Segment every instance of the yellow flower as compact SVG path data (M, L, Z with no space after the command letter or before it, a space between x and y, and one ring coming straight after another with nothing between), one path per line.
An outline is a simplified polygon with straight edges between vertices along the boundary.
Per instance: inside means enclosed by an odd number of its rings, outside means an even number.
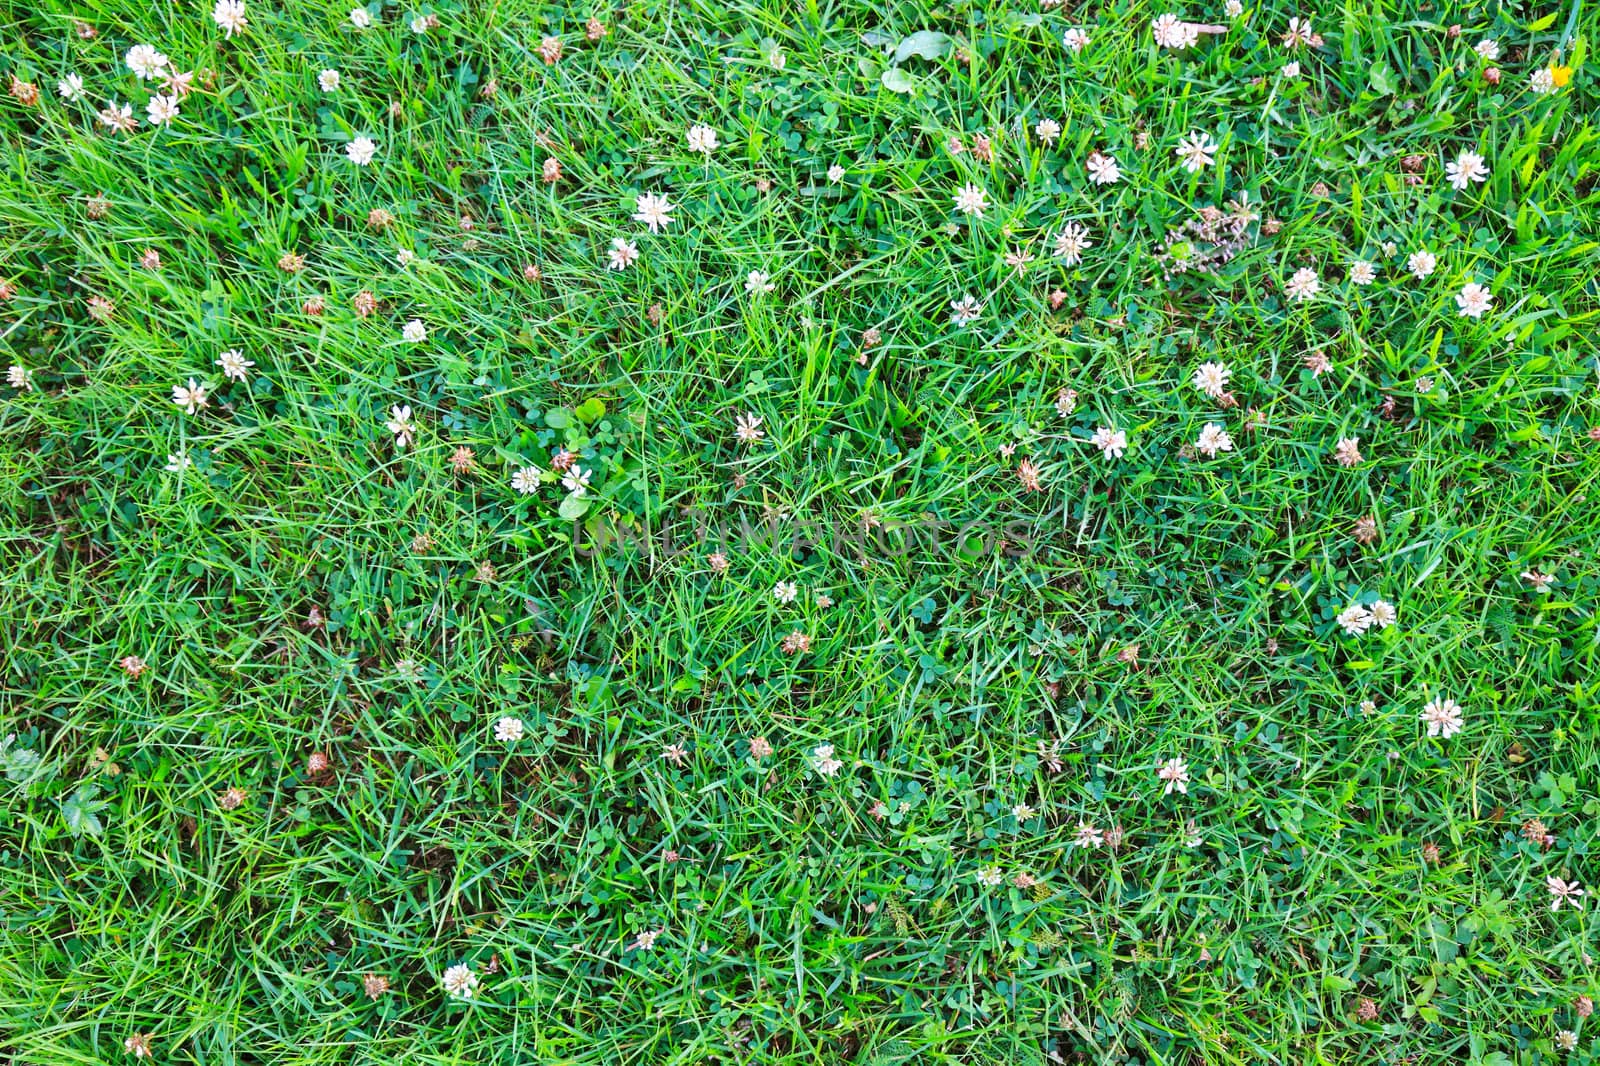
M1572 74L1572 70L1571 66L1553 65L1549 68L1551 75L1553 85L1557 88L1561 88L1567 86L1570 82Z

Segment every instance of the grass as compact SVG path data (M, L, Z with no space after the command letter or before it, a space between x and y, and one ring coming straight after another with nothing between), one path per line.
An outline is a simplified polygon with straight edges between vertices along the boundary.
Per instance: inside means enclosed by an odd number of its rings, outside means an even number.
M1600 261L1593 8L1439 3L1176 11L1227 30L1176 52L1152 42L1153 6L631 4L613 11L508 2L369 6L371 27L353 27L346 2L256 3L230 39L202 4L8 4L0 81L32 84L0 100L0 354L28 386L0 389L0 770L0 1051L19 1064L131 1060L134 1037L172 1063L1392 1063L1594 1062L1580 998L1600 993L1590 908L1550 910L1550 876L1594 890L1600 708L1596 701ZM123 61L138 43L199 74L172 124L144 122L152 91ZM1248 215L1215 272L1198 271L1210 209ZM1173 152L1191 129L1215 138L1215 164L1186 174ZM1464 708L1460 733L1430 738L1418 716L1437 697ZM1349 637L1335 616L1383 600L1399 621ZM632 219L640 193L667 193L674 219L656 235ZM1483 155L1488 179L1455 191L1443 169L1467 149ZM1202 362L1225 364L1232 407L1190 384ZM132 105L137 131L113 134L95 120L108 98ZM1050 254L1069 221L1093 241L1077 265ZM480 981L470 1003L445 995L445 970L464 962ZM1207 459L1193 445L1208 422L1231 433L1234 449ZM1084 165L1096 150L1117 158L1121 182L1092 185ZM1099 426L1123 429L1128 452L1111 462L1089 442ZM1482 319L1457 313L1467 282L1494 293ZM1157 766L1184 759L1189 791L1164 795ZM1289 18L1309 15L1322 43L1286 47ZM551 462L565 448L590 478L577 494ZM986 191L982 218L952 210L966 183ZM172 398L191 378L211 391L191 415ZM616 237L638 243L636 264L605 269ZM1529 88L1544 66L1572 68L1553 94ZM215 364L231 348L255 363L237 382ZM1306 267L1321 289L1301 303L1285 287ZM692 123L718 133L709 155L687 148ZM368 167L344 156L355 136L377 142ZM1438 267L1419 281L1405 263L1426 248ZM762 418L760 441L735 438L742 414ZM88 94L74 103L54 91L74 71ZM533 494L510 487L523 466L543 471ZM972 324L951 322L964 295L982 304ZM410 406L408 447L385 425ZM1115 841L1077 847L1083 822Z

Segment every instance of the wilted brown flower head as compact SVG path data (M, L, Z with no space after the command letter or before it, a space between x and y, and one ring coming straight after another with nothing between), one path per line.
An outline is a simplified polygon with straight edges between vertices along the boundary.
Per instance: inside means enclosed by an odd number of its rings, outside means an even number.
M40 94L36 84L22 81L13 73L10 78L9 91L13 98L24 106L34 106L38 103Z

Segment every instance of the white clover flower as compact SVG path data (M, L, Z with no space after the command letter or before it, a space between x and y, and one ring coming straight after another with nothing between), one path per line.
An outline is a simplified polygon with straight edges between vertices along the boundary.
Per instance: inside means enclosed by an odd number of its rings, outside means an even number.
M1163 795L1168 795L1175 791L1184 794L1188 793L1189 774L1186 762L1180 758L1172 758L1161 764L1157 770L1158 779L1164 783Z
M520 495L531 495L537 492L541 483L542 470L535 466L530 465L518 468L512 475L510 482L512 489Z
M637 244L622 237L612 238L608 252L608 269L615 271L624 271L638 259L640 254Z
M131 47L124 57L125 64L139 81L152 80L160 76L169 64L169 59L151 46L142 44Z
M741 442L747 444L755 444L762 440L765 436L762 417L753 413L741 413L736 417L735 426L735 436Z
M477 993L481 981L468 963L459 963L448 968L442 978L442 985L448 997L461 1001L470 1001Z
M1380 629L1384 629L1396 624L1398 617L1397 609L1388 601L1376 600L1369 608L1373 623Z
M208 395L209 386L190 377L186 385L173 385L172 390L173 402L188 414L193 415L209 404Z
M1320 289L1320 280L1316 272L1310 268L1302 267L1296 271L1285 285L1285 292L1290 298L1300 302L1307 301L1315 297Z
M1091 437L1091 443L1102 452L1103 458L1108 461L1122 458L1126 451L1128 443L1125 431L1114 427L1099 426Z
M248 359L238 349L230 349L222 352L216 361L216 365L221 368L225 377L235 381L242 382L246 380L248 374L248 370L257 364Z
M1106 185L1113 184L1119 181L1121 177L1121 170L1114 156L1098 152L1094 152L1087 158L1086 167L1091 182L1096 185Z
M1552 912L1558 911L1564 903L1576 910L1582 909L1581 898L1585 895L1585 891L1576 880L1568 882L1555 875L1548 875L1546 879L1547 889L1551 897L1550 908ZM1575 1040L1565 1049L1570 1050L1575 1044Z
M392 405L390 417L385 424L393 436L396 449L402 450L411 444L415 438L416 428L412 420L412 408L408 405Z
M1215 423L1207 423L1199 434L1195 446L1197 450L1208 457L1214 457L1219 453L1233 450L1234 442L1223 426Z
M1493 301L1493 294L1484 286L1474 281L1464 285L1455 298L1460 316L1478 319L1491 310Z
M1448 182L1456 191L1466 191L1472 184L1485 182L1489 174L1484 157L1479 153L1464 149L1454 161L1447 163L1445 169Z
M212 13L213 21L225 31L225 36L230 39L236 33L241 32L247 27L246 8L243 0L217 0Z
M364 167L370 164L375 157L377 146L375 142L368 137L362 136L355 138L345 146L345 152L350 162L358 166Z
M817 746L810 755L809 760L813 771L821 777L827 778L836 775L843 766L843 762L835 757L834 745L825 743Z
M710 127L703 124L695 124L688 128L686 137L689 150L709 156L718 146L718 134Z
M1182 169L1191 174L1198 173L1208 166L1214 165L1214 155L1219 147L1208 132L1192 131L1181 141L1174 153L1180 161Z
M1075 265L1081 262L1083 252L1092 247L1093 243L1089 238L1089 231L1078 222L1068 222L1054 240L1053 254L1063 260L1066 265Z
M677 208L670 203L666 195L660 195L646 192L639 194L636 203L636 210L633 219L646 225L652 234L659 233L662 228L674 221L669 213Z
M1198 27L1181 19L1177 14L1165 13L1156 17L1151 24L1151 30L1154 41L1159 46L1166 49L1177 50L1190 47L1198 42L1199 34Z
M1434 737L1450 738L1462 729L1464 724L1464 716L1462 707L1453 699L1436 697L1425 706L1419 717L1427 726L1427 736Z
M952 324L958 327L965 327L978 319L981 315L983 305L969 294L964 294L959 300L950 302Z
M1336 623L1348 635L1353 637L1363 635L1374 623L1374 618L1367 608L1359 604L1353 604L1340 612L1336 618Z
M973 183L966 183L953 197L955 209L960 213L975 216L981 219L988 207L987 195L985 190Z
M665 931L662 927L652 930L647 930L639 932L632 943L625 950L638 951L648 951L653 949L656 943Z
M1193 387L1213 399L1219 399L1226 394L1228 382L1232 371L1220 362L1208 361L1196 368L1192 379Z
M563 488L576 497L582 497L588 495L592 471L586 470L580 466L574 464L565 474L562 479Z
M153 95L146 105L149 125L160 126L170 123L179 113L179 108L175 97L167 95Z

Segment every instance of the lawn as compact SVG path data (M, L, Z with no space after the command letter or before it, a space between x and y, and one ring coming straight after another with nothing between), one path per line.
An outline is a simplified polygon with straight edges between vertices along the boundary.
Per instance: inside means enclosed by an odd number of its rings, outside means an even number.
M1598 1062L1600 841L1600 98L1588 52L1600 27L1594 4L1367 3L1331 9L1225 4L635 2L613 8L506 2L0 0L0 607L0 1058L21 1064L973 1064L1167 1066Z

